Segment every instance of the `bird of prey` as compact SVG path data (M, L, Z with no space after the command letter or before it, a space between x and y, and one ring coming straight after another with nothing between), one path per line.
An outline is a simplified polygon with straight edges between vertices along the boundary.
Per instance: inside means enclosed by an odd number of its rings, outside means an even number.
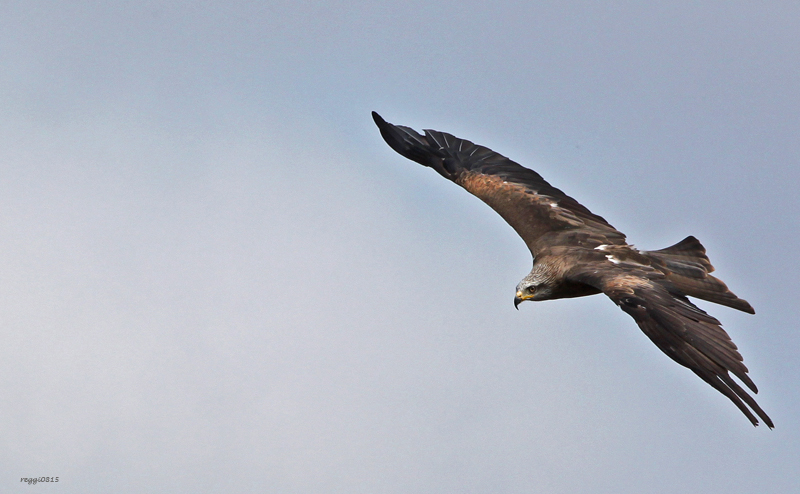
M434 170L482 200L503 217L523 239L533 256L533 270L517 285L514 303L584 296L603 293L634 319L643 332L662 352L697 375L732 401L755 426L760 418L769 428L773 428L773 422L750 395L729 374L734 375L754 393L758 390L750 377L736 346L717 320L693 304L687 297L691 296L753 314L754 310L749 303L733 294L722 281L711 275L713 268L701 243L692 235L670 247L653 251L640 250L626 243L625 235L572 198L548 183L537 173L487 148L443 132L425 129L424 136L407 127L390 124L373 111L373 117L385 141L399 154Z

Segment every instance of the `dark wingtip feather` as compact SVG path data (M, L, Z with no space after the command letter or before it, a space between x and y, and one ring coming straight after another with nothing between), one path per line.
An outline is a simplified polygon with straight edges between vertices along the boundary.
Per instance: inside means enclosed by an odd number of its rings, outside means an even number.
M372 117L375 123L380 130L380 131L385 140L387 135L387 134L391 134L392 129L393 125L384 120L376 111L371 111Z
M383 138L387 144L399 154L424 166L433 168L447 178L452 180L453 176L442 167L443 155L439 145L432 146L428 140L428 133L424 136L409 127L391 124L375 112L372 112L373 119L378 127Z
M373 111L372 114L373 119L380 131L381 135L387 144L398 153L408 158L418 162L421 158L419 150L415 148L420 148L419 143L410 141L412 129L402 128L387 122L380 115ZM417 133L416 142L421 137Z

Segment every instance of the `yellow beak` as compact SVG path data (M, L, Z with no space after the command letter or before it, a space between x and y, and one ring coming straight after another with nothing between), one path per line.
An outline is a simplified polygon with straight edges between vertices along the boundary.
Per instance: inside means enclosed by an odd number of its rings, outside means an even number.
M517 291L517 292L514 299L514 304L516 309L518 310L518 305L522 302L529 299L533 298L533 295L526 295L521 292L522 291Z

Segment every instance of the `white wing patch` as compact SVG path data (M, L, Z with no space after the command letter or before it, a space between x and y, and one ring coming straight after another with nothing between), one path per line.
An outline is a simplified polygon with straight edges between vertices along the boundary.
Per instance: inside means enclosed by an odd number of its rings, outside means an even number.
M610 254L605 256L608 260L614 264L619 264L621 261L612 255Z

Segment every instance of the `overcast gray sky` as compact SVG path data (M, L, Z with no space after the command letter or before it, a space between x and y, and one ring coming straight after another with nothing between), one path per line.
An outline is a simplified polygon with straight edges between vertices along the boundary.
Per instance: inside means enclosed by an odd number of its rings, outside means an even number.
M800 154L800 4L796 2L412 2L2 2L0 14L0 491L30 491L20 477L59 476L52 492L499 493L800 493L800 340L797 329ZM758 311L754 316L703 303L737 342L776 429L754 428L728 400L662 354L619 309L604 296L526 304L513 310L514 285L531 269L528 250L499 216L466 192L388 149L370 119L371 109L402 125L442 130L484 144L536 170L647 249L666 247L692 233L704 243L720 277Z

